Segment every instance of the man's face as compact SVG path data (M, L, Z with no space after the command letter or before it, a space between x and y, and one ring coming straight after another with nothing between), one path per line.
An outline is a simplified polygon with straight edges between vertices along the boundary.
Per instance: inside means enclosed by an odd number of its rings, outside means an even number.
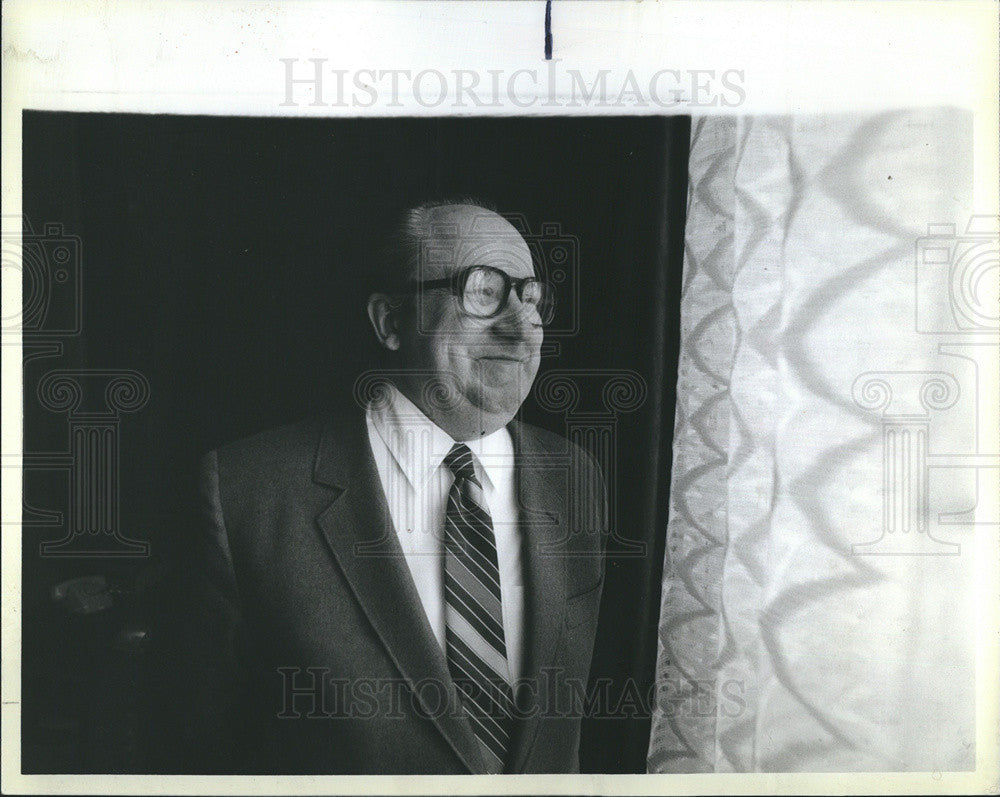
M476 435L486 434L508 423L524 400L537 373L543 332L536 311L522 304L513 287L505 308L494 318L479 318L464 312L460 298L447 288L421 290L401 325L401 355L405 369L412 371L426 392L431 389L427 383L440 380L452 395L442 403L442 415L452 415L453 427L473 430ZM494 213L470 206L449 206L435 209L429 237L425 238L416 280L423 281L446 278L472 265L492 266L515 278L535 276L529 249L514 227Z

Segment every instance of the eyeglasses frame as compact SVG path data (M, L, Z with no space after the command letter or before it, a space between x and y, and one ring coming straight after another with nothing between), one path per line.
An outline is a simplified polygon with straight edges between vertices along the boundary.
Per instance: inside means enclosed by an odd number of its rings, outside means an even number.
M555 297L555 288L550 282L533 277L513 277L497 267L481 264L473 264L458 271L449 277L413 282L397 293L406 294L414 294L424 290L440 288L450 288L453 295L459 300L463 312L473 318L484 319L496 318L507 309L511 290L515 290L519 301L523 301L524 286L531 282L538 282L548 291L551 297L552 312L554 313ZM461 301L465 287L472 273L477 269L486 269L501 275L504 282L504 297L497 310L488 316L469 312ZM543 321L542 326L552 321L547 322Z

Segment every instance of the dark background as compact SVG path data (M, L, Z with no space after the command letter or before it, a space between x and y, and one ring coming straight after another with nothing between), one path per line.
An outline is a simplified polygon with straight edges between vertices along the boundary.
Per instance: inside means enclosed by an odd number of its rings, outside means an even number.
M42 407L36 395L39 380L53 368L132 369L145 375L152 391L145 407L120 419L120 516L123 535L150 542L150 557L42 557L39 543L67 535L68 475L55 464L25 472L25 506L63 512L63 522L25 526L23 550L22 764L23 772L183 772L173 749L164 647L177 620L172 576L181 546L194 527L195 467L199 455L220 444L346 401L371 352L360 284L376 227L401 203L464 193L492 200L500 211L522 214L534 234L552 222L579 247L578 276L561 285L559 326L569 322L568 283L580 286L576 333L548 335L540 376L550 369L633 370L645 380L649 393L639 409L619 415L615 486L618 536L645 545L643 556L622 556L627 545L611 540L593 674L613 678L609 704L614 710L630 676L641 691L653 683L674 404L689 120L685 118L299 120L28 112L23 117L23 205L32 240L78 236L82 329L74 335L40 328L25 331L25 453L67 451L68 416ZM580 763L584 772L644 772L650 718L627 699L618 719L585 719ZM85 574L105 576L112 607L87 613L72 612L51 597L54 585ZM532 395L522 409L523 419L559 433L566 425L562 415L542 411ZM601 409L598 382L581 381L581 410Z

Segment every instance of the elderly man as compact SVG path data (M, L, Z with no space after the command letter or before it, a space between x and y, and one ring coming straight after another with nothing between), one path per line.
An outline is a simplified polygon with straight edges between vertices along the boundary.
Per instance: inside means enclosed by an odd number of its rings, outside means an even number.
M280 773L508 773L577 771L581 713L594 641L603 577L604 485L591 457L560 437L513 420L537 373L544 328L553 314L553 288L535 277L529 248L513 226L484 207L462 201L427 203L407 211L390 232L372 269L382 286L369 297L367 311L385 362L362 381L364 405L353 417L323 417L258 435L209 453L202 466L204 528L189 589L198 609L191 614L186 668L199 701L188 731L202 771Z

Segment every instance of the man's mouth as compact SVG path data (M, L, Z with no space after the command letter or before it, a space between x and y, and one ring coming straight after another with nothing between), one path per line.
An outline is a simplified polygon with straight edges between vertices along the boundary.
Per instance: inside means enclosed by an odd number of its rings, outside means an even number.
M483 355L476 358L480 360L491 361L500 361L522 363L525 358L511 355Z

